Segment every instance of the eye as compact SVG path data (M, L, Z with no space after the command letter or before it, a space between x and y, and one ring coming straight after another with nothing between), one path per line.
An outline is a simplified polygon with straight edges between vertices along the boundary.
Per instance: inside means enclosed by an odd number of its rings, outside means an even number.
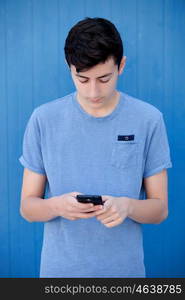
M98 80L102 83L107 83L110 79L111 78L106 79L108 78L104 79L104 78ZM80 79L82 78L78 79L80 83L86 83L90 80L86 79Z
M105 83L109 81L111 79L101 79L100 81L101 83Z
M79 80L80 83L87 83L89 81L87 80Z
M100 81L101 83L105 83L109 81L110 79L111 78L106 79L108 78L104 79L101 79Z

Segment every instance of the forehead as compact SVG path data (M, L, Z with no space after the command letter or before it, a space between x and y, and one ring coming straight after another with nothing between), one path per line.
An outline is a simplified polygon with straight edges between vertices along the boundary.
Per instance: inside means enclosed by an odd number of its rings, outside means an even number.
M71 65L71 70L73 73L85 76L90 77L88 78L94 77L98 77L104 75L104 74L114 72L114 71L117 67L117 66L114 61L113 58L108 59L105 63L101 63L97 65L93 66L93 67L86 71L82 71L78 73L77 73L76 68L74 65Z

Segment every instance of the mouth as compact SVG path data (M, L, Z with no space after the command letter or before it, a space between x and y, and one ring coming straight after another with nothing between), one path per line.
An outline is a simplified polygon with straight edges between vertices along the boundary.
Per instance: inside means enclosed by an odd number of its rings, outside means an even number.
M97 98L95 99L90 99L91 102L96 103L100 102L102 99L103 98Z

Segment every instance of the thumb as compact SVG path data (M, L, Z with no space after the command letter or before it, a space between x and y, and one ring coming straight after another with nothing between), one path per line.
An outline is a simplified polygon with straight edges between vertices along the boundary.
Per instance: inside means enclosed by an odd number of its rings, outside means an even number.
M78 192L74 192L70 193L71 196L76 197L78 195L82 195L82 193Z
M105 202L110 199L108 198L111 196L106 195L102 195L102 201Z

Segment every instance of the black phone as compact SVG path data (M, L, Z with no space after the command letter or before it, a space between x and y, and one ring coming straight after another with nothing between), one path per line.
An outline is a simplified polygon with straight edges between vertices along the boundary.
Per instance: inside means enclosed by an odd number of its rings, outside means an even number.
M76 198L79 202L84 203L93 203L95 205L103 205L102 197L99 195L87 195L81 194L83 195L77 195Z

